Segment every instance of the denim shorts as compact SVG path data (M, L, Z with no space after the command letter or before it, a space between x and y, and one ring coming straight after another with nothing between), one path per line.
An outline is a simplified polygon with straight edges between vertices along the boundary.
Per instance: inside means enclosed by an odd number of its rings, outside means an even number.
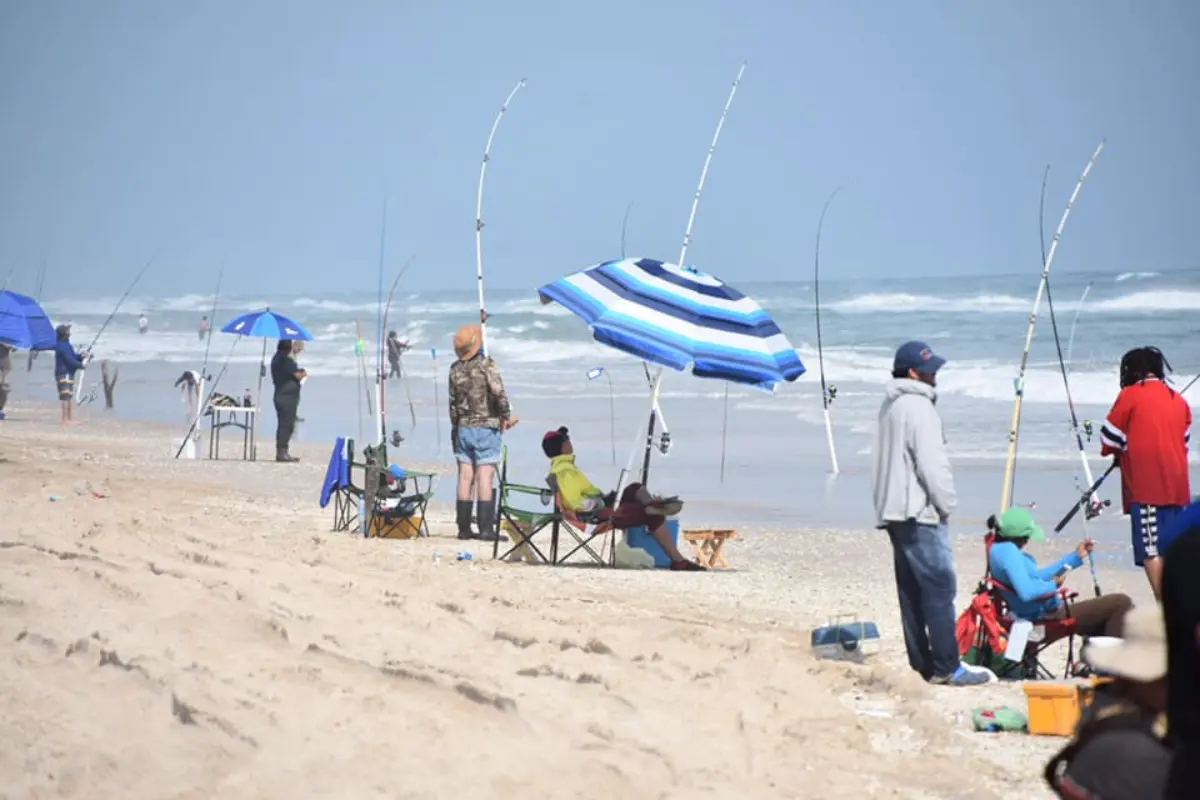
M458 430L458 436L455 445L455 458L459 463L477 465L498 465L502 459L502 439L500 430L488 428L463 428Z

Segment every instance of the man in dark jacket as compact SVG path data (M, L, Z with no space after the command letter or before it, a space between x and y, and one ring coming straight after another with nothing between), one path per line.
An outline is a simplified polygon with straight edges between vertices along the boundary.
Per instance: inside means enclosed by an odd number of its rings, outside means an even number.
M289 340L279 340L271 365L271 373L274 386L274 403L277 414L276 453L276 462L295 462L300 460L289 452L290 441L295 430L300 400L301 383L307 376L307 372L299 367L293 356L293 342Z
M76 372L85 368L86 364L90 359L90 353L77 351L73 347L70 341L71 327L65 323L56 327L55 366L55 375L58 394L62 409L62 421L64 425L76 425L77 423L73 418L73 408L75 404L75 380Z
M1194 528L1180 535L1164 554L1163 589L1163 610L1166 623L1168 658L1167 714L1169 739L1175 748L1166 794L1167 800L1193 800L1200 785L1200 584L1196 577L1200 572L1200 529Z

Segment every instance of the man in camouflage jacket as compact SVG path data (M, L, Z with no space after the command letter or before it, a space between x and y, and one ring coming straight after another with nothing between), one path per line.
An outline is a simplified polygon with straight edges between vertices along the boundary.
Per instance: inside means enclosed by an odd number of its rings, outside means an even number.
M481 352L482 331L479 325L467 325L458 331L455 338L455 349L458 359L449 370L449 410L452 442L458 467L456 520L459 539L477 539L496 540L495 521L496 509L493 494L496 467L502 459L502 433L516 424L497 364ZM472 496L475 496L479 534L471 532Z

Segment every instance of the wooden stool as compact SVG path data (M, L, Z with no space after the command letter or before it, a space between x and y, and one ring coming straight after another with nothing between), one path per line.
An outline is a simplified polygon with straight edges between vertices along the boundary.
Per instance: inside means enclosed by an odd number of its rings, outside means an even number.
M727 568L728 564L723 554L723 548L727 540L737 539L737 532L732 529L695 529L682 531L683 538L691 544L695 552L697 562L702 566L710 568Z

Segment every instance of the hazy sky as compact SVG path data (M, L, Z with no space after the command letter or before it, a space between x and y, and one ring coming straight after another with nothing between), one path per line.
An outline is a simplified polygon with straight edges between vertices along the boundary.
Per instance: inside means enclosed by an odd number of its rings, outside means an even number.
M1200 158L1195 142L1200 115L1200 4L1193 0L1062 0L1039 2L612 0L603 3L361 0L143 0L139 2L0 0L0 273L17 263L16 287L31 288L39 261L49 261L53 295L89 292L118 295L147 258L162 253L138 293L211 292L217 266L228 259L228 292L374 290L382 204L390 196L388 273L417 251L408 288L474 288L474 196L482 152L495 113L518 77L529 79L502 124L494 146L484 200L486 276L491 286L528 287L619 254L621 218L630 200L629 249L635 254L675 260L706 148L740 61L749 63L715 158L698 216L690 262L729 280L808 279L819 208L835 185L847 185L827 218L822 258L829 277L1037 272L1037 208L1042 168L1052 163L1048 208L1052 229L1086 159L1103 136L1109 141L1069 227L1056 269L1107 271L1199 267Z

